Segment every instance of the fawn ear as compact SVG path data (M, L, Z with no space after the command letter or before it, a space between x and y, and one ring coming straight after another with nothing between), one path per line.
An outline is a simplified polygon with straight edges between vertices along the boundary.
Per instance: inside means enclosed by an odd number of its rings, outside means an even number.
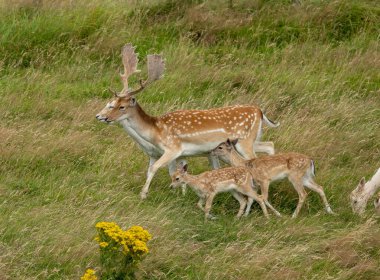
M236 146L237 142L238 144L238 139L235 139L231 141L232 145L235 146Z
M188 164L185 160L181 160L183 161L180 161L179 166L180 171L184 173L185 171L186 173L188 168Z
M188 168L188 164L186 163L185 163L182 168L182 170L184 173L187 172Z
M228 138L226 142L226 143L229 147L231 144L231 142L229 138Z

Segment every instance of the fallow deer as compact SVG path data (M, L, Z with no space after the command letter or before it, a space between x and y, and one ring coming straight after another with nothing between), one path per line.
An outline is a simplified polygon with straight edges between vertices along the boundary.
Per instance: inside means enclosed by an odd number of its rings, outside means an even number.
M350 195L351 205L352 208L354 213L361 215L363 214L367 205L368 201L376 192L380 187L380 167L375 174L373 176L370 181L366 182L364 177L360 180L358 186L352 191Z
M234 166L246 166L251 172L255 184L260 185L262 195L265 203L268 203L268 194L269 184L274 181L286 178L291 182L294 188L298 192L299 200L297 206L292 216L293 218L297 217L302 207L307 195L304 186L318 193L324 202L325 208L328 213L333 214L322 187L313 180L315 173L314 161L305 155L297 153L285 153L265 156L248 160L241 157L235 149L236 140L232 141L228 140L226 142L222 143L215 149L211 152L216 156L219 156L222 160Z
M162 76L165 66L161 55L148 55L147 59L148 67L148 79L140 82L140 87L135 90L129 89L128 78L137 71L138 57L130 43L122 48L122 60L124 67L124 72L121 76L124 87L120 93L114 92L115 96L95 117L105 123L120 122L128 133L150 157L149 165L146 182L141 192L141 198L146 198L152 178L158 169L163 166L169 165L169 173L174 172L176 159L183 156L208 154L221 142L228 138L240 138L239 150L245 158L251 158L255 156L254 148L258 152L274 153L273 142L259 142L263 122L272 127L277 127L278 123L273 123L264 115L259 107L251 105L239 106L232 106L221 108L205 110L182 110L173 112L157 117L150 116L142 109L135 99L135 95ZM218 167L218 162L215 157L211 157L214 169Z
M179 164L178 168L172 176L172 182L171 187L175 188L181 185L186 184L190 186L198 196L199 200L197 204L198 207L205 212L205 219L211 218L210 212L213 200L216 194L223 192L231 192L235 199L241 204L238 212L237 217L241 217L245 208L245 216L248 216L253 200L258 202L265 216L269 218L263 198L253 189L252 182L252 176L247 168L243 167L228 167L204 172L198 175L192 175L187 172L188 166L184 161ZM247 204L245 196L249 199ZM271 208L271 205L267 205Z

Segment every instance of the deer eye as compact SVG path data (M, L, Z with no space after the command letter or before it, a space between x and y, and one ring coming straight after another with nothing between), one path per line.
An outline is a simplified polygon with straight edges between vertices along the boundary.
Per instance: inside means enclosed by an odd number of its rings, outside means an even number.
M125 106L121 106L120 105L119 110L125 110Z
M218 149L223 149L223 147L219 146Z
M174 180L179 181L181 179L178 177Z

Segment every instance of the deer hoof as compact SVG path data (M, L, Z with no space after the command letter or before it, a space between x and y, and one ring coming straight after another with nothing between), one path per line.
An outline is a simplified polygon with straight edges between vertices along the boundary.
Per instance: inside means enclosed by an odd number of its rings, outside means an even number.
M147 193L143 192L141 192L140 195L141 199L143 200L147 198Z
M335 215L337 214L333 211L331 211L333 210L329 207L326 208L327 213L332 214L330 215Z
M216 220L217 218L217 217L210 214L207 216L207 219L212 220Z

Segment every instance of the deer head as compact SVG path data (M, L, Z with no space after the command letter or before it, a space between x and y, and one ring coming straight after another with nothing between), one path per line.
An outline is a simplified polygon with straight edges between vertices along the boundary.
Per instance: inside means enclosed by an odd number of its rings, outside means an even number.
M361 214L365 211L365 208L367 204L368 198L363 194L365 189L365 186L366 182L364 176L359 182L359 183L356 188L352 191L350 195L351 205L352 208L354 213Z
M230 155L235 148L236 143L237 145L238 139L233 140L227 139L227 141L220 144L211 152L212 155L217 156L222 160L227 163L230 163Z
M96 115L97 119L103 122L111 123L115 121L120 121L129 118L133 113L137 103L134 96L145 89L146 87L162 77L165 67L164 61L160 55L155 54L151 54L147 56L148 77L145 81L141 80L139 82L139 87L136 89L129 88L128 79L131 75L137 72L141 72L137 68L138 60L137 55L135 52L135 48L130 44L126 44L122 50L122 61L124 68L124 73L119 74L123 83L123 89L119 92L110 90L114 96L112 100Z
M177 170L172 174L171 179L172 177L172 182L170 186L170 187L175 188L179 186L183 186L185 183L184 179L184 175L186 175L188 170L188 166L187 162L183 160L177 166Z

